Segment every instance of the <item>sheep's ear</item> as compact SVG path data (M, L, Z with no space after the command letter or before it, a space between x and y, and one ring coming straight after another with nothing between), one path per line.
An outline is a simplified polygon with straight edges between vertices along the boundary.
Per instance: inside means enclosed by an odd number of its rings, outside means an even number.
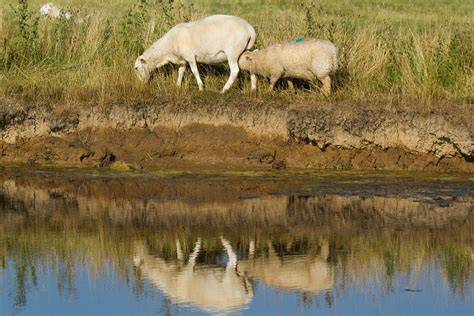
M259 50L260 49L255 49L254 52L258 52Z

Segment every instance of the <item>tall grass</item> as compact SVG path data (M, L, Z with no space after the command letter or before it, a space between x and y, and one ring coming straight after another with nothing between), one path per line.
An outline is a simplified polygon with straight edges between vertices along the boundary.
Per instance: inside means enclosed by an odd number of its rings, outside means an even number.
M400 102L406 104L420 104L424 106L441 102L471 103L473 99L473 59L474 55L472 27L469 14L474 8L469 2L461 1L442 2L432 1L330 1L228 0L224 1L206 0L187 1L115 0L105 2L87 1L57 1L58 5L73 11L76 18L72 20L39 18L38 11L41 1L7 0L8 6L0 7L0 96L8 96L38 102L96 104L116 100L128 101L147 100L162 97L178 97L191 96L197 93L196 83L188 72L182 89L175 88L176 70L171 67L159 73L150 85L143 85L136 78L132 70L133 60L148 46L175 24L215 13L229 13L244 17L257 27L259 47L298 37L317 37L333 41L340 50L340 67L336 79L336 90L332 100ZM219 91L227 79L227 73L222 75L207 66L203 68L207 90ZM318 91L300 91L298 98L325 99ZM240 85L235 85L233 94L247 93L249 84L244 75ZM278 95L293 99L293 95L281 93ZM89 19L81 19L89 14L93 14ZM263 93L259 97L274 97Z

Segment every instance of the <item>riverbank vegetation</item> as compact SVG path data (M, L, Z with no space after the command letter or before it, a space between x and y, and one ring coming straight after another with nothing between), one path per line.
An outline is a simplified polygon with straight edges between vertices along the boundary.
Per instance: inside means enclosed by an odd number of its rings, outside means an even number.
M0 9L0 97L10 97L28 101L58 104L101 104L113 101L135 102L160 98L191 98L198 93L196 83L189 71L186 76L183 87L179 90L175 85L177 71L173 66L158 73L150 85L145 85L138 81L132 68L135 58L147 47L177 23L193 20L215 13L225 13L241 16L257 27L258 37L256 48L299 37L316 37L333 41L340 50L340 66L335 83L335 94L327 99L320 93L302 88L296 96L288 92L268 93L260 90L258 98L281 98L336 102L346 101L379 103L384 105L403 104L426 110L445 104L470 104L473 99L473 37L470 13L474 8L469 1L454 0L449 2L400 0L392 1L338 1L224 0L186 0L176 1L128 0L94 1L59 0L54 3L74 13L72 20L40 18L38 11L44 0L8 0ZM204 98L222 98L217 93L228 78L227 66L217 67L202 66L206 90ZM248 76L241 75L240 83L235 85L230 93L233 98L250 93Z

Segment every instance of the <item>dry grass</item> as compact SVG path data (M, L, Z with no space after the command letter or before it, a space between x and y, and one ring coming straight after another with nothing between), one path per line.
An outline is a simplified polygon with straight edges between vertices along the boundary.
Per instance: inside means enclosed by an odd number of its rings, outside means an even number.
M133 61L143 50L177 22L191 20L215 13L228 13L244 17L257 27L258 35L257 45L263 47L269 44L298 37L312 36L332 40L340 50L340 68L336 80L336 92L329 101L342 101L415 104L422 110L440 103L471 103L473 99L473 39L470 21L474 5L466 1L453 1L447 2L398 0L394 1L322 1L240 0L150 1L116 0L101 2L97 1L57 0L57 4L70 9L78 16L94 15L86 22L40 19L37 12L43 1L7 0L8 5L0 9L0 95L24 99L29 101L62 104L98 104L116 100L133 101L154 99L163 96L174 98L188 97L198 93L194 78L188 73L181 89L177 89L174 84L177 74L173 67L159 73L150 86L141 85L132 70ZM228 73L225 66L218 68L204 67L206 89L218 92L226 81ZM296 96L283 92L274 94L260 93L258 98L272 98L325 100L319 92L303 90ZM249 93L248 79L244 74L240 83L233 88L233 94ZM220 97L210 92L210 99Z

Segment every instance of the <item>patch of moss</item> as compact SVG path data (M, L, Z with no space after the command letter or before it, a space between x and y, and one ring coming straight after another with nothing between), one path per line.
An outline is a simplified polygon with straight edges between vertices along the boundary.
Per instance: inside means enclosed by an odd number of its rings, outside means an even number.
M116 161L111 164L109 168L112 170L121 171L129 171L132 169L131 167L128 163L121 161Z

